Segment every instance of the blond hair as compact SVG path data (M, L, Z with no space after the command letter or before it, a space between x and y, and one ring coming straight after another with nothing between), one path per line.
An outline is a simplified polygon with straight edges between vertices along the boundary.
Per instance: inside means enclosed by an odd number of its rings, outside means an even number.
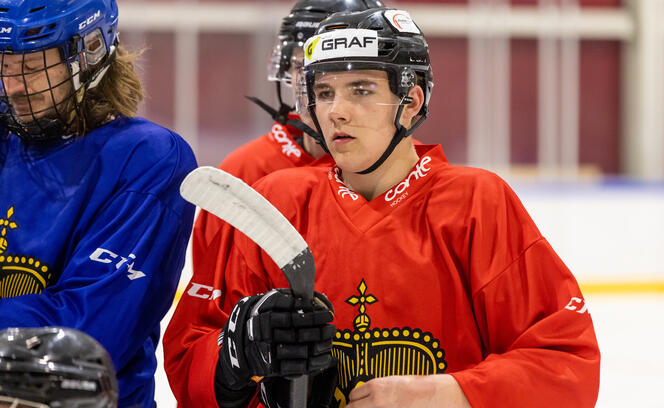
M118 45L108 70L97 86L87 91L77 114L78 118L78 134L83 135L107 122L112 118L120 115L133 118L137 113L138 107L144 96L142 84L135 71L134 63L141 55L143 51L133 52L129 51L121 45Z

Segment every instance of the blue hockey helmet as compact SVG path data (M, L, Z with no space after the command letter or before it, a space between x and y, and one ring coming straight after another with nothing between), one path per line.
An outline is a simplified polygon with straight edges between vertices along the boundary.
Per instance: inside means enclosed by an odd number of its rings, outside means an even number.
M38 51L60 46L67 57L84 51L83 44L79 40L98 29L103 37L106 51L109 52L117 37L118 9L116 0L0 0L0 51L13 53Z
M3 59L0 74L3 84L0 104L5 103L10 107L6 113L0 111L4 124L13 132L25 140L32 142L62 137L75 131L73 113L78 109L86 90L96 86L106 72L113 57L118 40L118 8L115 0L0 0L0 53ZM42 52L43 56L42 73L50 68L46 62L46 50L57 48L68 69L71 92L62 102L50 95L53 103L48 114L34 110L30 100L36 93L31 94L26 84L23 98L27 97L31 110L30 114L17 114L5 82L10 77L21 77L25 82L27 73L23 68L17 75L5 74L5 55L24 55ZM63 83L53 84L49 77L49 89L40 89L38 93L49 91Z

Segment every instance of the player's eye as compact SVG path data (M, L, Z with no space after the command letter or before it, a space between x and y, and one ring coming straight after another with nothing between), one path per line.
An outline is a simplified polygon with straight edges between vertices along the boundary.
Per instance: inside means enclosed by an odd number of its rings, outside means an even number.
M22 72L27 74L28 73L33 73L38 71L42 69L42 67L40 64L33 62L24 62L22 68Z
M321 90L316 93L316 96L317 100L324 101L329 101L333 99L334 98L334 94L332 91L328 90Z
M358 88L354 88L353 93L357 96L367 96L373 94L373 91L370 90L365 88L359 87Z

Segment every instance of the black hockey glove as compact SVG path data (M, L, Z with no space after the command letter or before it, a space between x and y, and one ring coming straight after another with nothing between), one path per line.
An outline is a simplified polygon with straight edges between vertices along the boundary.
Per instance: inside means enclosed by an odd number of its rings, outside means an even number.
M331 367L308 376L308 398L306 408L326 408L331 407L335 389L338 383L338 376L336 363ZM291 407L291 402L290 385L289 380L281 377L269 377L260 382L260 400L266 408L276 408Z
M337 329L331 322L333 318L333 307L325 296L316 291L313 304L307 304L303 299L294 297L289 289L276 289L265 294L243 298L236 304L219 338L219 360L215 377L215 387L219 402L226 400L225 395L234 399L243 394L251 393L250 399L256 389L251 380L260 381L260 377L291 376L318 372L334 365L334 359L331 354L332 340Z

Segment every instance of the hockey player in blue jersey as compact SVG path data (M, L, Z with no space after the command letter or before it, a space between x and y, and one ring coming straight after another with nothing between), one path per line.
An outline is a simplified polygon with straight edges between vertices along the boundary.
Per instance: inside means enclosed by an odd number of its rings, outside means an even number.
M109 352L118 374L120 407L154 407L155 352L160 334L159 322L170 307L184 261L194 208L179 197L179 183L197 165L190 149L181 137L144 119L134 117L142 96L141 85L133 69L134 56L118 42L116 0L0 0L0 129L0 259L0 330L10 327L65 326L84 331L99 341Z

